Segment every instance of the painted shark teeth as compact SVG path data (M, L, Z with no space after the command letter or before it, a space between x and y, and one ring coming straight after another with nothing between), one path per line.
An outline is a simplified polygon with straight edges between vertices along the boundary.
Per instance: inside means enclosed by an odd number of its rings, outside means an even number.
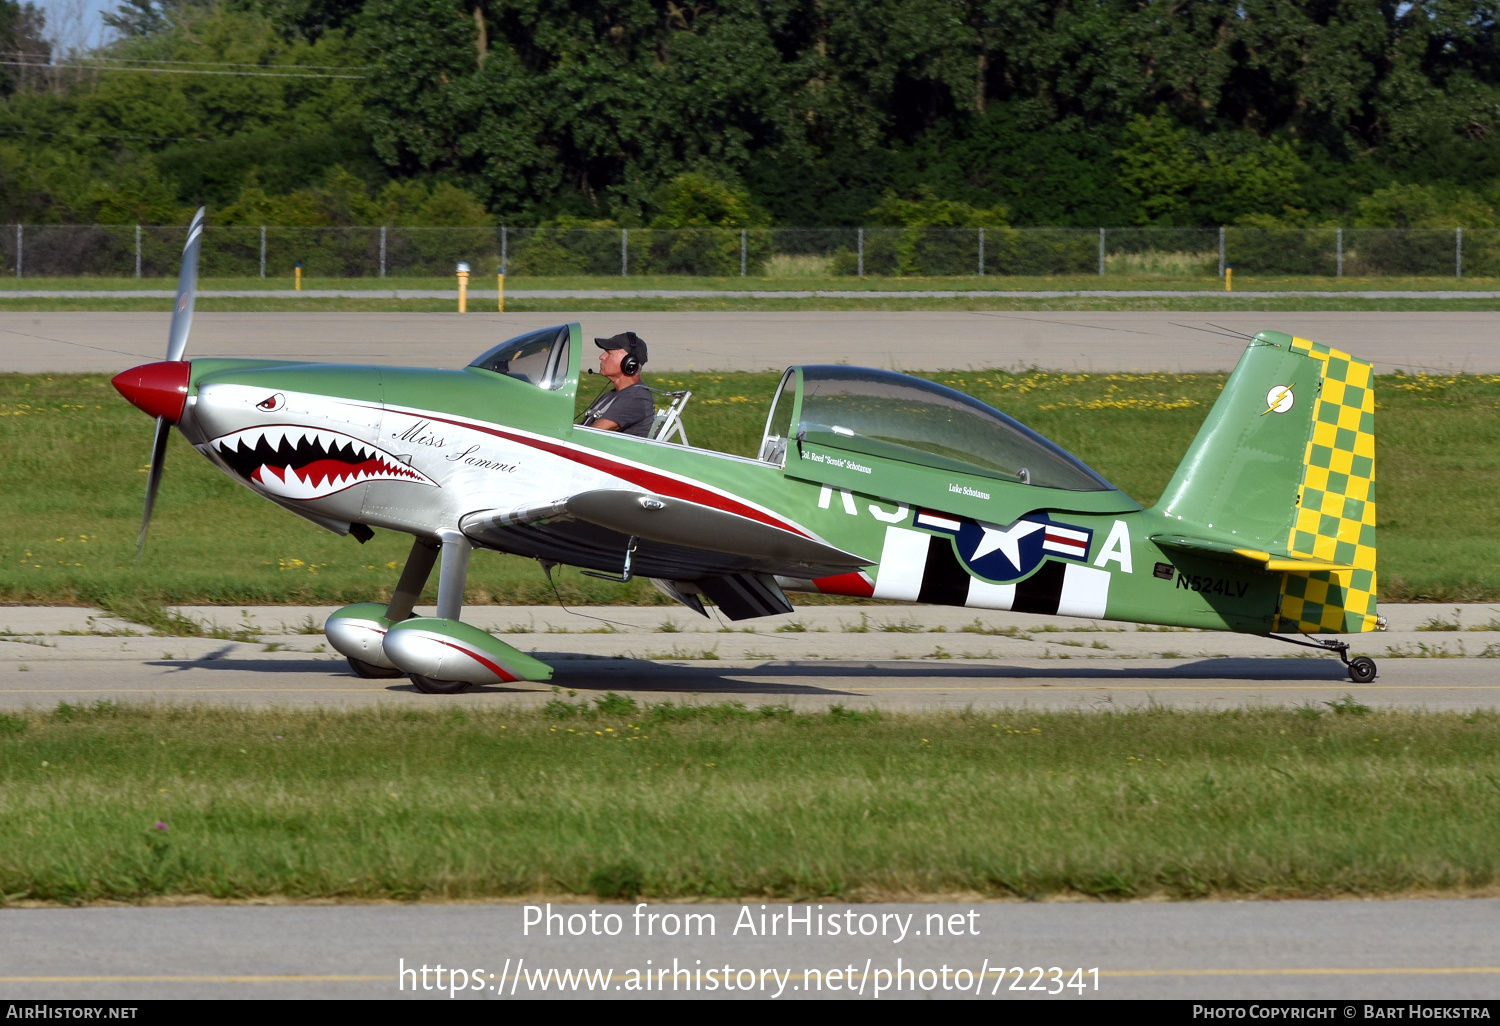
M312 500L332 495L359 484L375 481L404 481L437 487L436 482L386 451L356 437L330 430L289 425L265 425L242 430L219 437L210 443L214 451L244 480L272 495L296 500Z

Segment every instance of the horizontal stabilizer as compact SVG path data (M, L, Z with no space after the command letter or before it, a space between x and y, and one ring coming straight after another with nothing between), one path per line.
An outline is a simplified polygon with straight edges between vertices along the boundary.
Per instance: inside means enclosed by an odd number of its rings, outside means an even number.
M836 548L790 528L784 528L688 500L627 489L595 489L539 505L508 510L486 510L468 514L461 521L461 529L474 536L493 529L574 519L644 540L759 559L796 562L823 568L842 567L853 569L871 565L874 561Z
M1226 541L1179 535L1155 535L1150 537L1151 541L1162 547L1179 549L1256 564L1262 569L1272 572L1299 571L1321 571L1344 572L1353 571L1355 567L1330 561L1281 553L1275 553L1238 546Z

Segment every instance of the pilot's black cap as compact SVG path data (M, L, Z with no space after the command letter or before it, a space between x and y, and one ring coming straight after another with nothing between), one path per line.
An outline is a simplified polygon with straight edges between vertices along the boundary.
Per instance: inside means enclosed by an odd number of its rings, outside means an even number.
M634 331L628 331L608 338L596 338L595 342L598 347L604 350L611 350L622 349L635 356L638 362L643 365L647 362L647 345Z

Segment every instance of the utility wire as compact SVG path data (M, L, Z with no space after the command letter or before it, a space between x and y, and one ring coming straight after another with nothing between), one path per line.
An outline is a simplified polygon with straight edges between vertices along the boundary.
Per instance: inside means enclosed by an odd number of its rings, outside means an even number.
M35 135L71 138L113 139L139 141L210 142L217 140L201 137L163 137L139 135L84 133L74 133L39 130L11 129L0 129L0 135Z
M300 73L233 71L222 71L198 69L111 67L94 64L51 64L11 61L0 61L0 66L52 69L59 69L191 75L207 75L245 77L261 77L315 79L343 79L364 80L367 76L359 75L306 74Z
M234 67L255 68L270 70L278 66L259 63L217 61L195 61L149 58L128 58L108 56L83 56L73 60L105 63L193 65L211 67ZM295 64L285 66L308 70L359 71L373 70L374 66L356 66L346 65L332 66ZM34 58L38 55L32 52L16 50L5 51L0 49L0 55L22 58Z

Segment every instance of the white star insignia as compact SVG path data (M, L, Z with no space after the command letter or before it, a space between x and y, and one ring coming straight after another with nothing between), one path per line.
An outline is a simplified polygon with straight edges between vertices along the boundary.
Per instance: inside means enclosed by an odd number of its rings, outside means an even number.
M1044 524L1028 521L1021 521L1005 529L980 524L983 536L970 557L970 562L975 562L998 549L1015 569L1020 569L1019 543L1021 539L1043 528Z

